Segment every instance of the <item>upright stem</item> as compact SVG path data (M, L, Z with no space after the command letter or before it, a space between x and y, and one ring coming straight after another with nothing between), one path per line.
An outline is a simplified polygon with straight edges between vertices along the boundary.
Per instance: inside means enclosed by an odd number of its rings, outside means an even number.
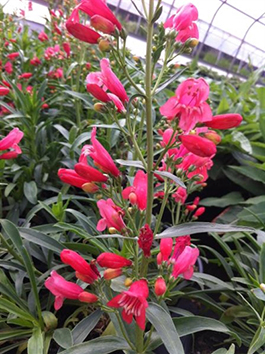
M153 199L154 188L153 187L153 132L152 109L152 45L153 29L153 25L152 21L154 9L154 0L149 0L149 11L147 31L147 36L146 59L146 75L145 79L146 99L146 114L147 136L147 165L148 187L148 194L146 214L146 223L151 224L152 215Z

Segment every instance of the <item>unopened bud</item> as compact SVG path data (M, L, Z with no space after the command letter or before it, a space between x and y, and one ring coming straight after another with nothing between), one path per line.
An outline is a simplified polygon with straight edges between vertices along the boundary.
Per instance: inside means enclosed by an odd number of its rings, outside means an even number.
M210 131L212 130L209 131L204 134L204 137L213 142L214 142L215 145L218 145L221 141L221 136L214 131Z
M132 283L133 282L131 278L126 278L124 282L124 285L127 287L129 287Z
M166 288L167 289L165 280L161 277L157 278L157 279L155 283L154 290L156 295L158 296L162 296L166 292Z
M98 102L94 104L94 108L96 112L105 113L107 110L106 106L102 103Z
M84 291L85 292L80 293L78 297L79 301L89 303L94 303L98 301L98 297L94 294Z
M46 331L53 329L56 329L58 324L58 320L52 312L46 311L42 311L42 316L45 326Z
M191 38L188 42L187 44L189 48L195 48L198 44L199 43L198 39L194 38Z
M109 268L105 270L103 274L104 279L109 280L119 277L121 274L122 276L122 270L121 268L115 269Z
M109 52L111 48L109 40L105 39L101 39L99 42L98 47L101 52Z
M260 288L264 293L265 291L265 284L263 283L260 284Z
M89 182L82 185L83 192L84 191L88 193L95 193L97 192L99 188L95 183Z
M110 234L117 234L118 232L116 228L112 227L111 226L108 230Z

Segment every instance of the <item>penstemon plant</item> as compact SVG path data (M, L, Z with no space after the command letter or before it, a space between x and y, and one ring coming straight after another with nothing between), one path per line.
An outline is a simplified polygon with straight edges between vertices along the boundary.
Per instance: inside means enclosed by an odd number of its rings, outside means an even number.
M188 280L192 278L199 251L191 242L189 224L178 233L176 225L195 220L204 212L204 207L198 207L199 197L193 195L205 186L220 137L215 130L228 129L239 125L243 118L238 114L228 114L213 116L208 102L209 84L202 78L188 78L176 88L175 96L164 101L158 112L166 118L156 119L156 97L182 73L178 73L172 78L168 77L170 63L180 54L191 50L198 42L198 29L195 22L198 18L198 11L192 3L182 7L163 24L155 25L163 10L160 2L142 0L142 9L146 22L146 55L144 60L137 59L140 79L130 74L126 54L126 33L121 24L103 0L82 0L74 9L66 23L67 30L79 40L93 45L97 44L104 55L109 54L100 60L100 71L89 73L86 79L86 90L98 101L94 108L103 114L111 124L94 126L91 133L91 144L83 146L79 159L73 169L60 168L58 175L63 182L82 189L97 198L97 209L100 215L96 228L99 233L89 240L104 241L97 257L88 263L76 250L64 249L60 255L61 261L74 269L77 283L66 280L53 269L45 285L55 297L54 308L59 311L65 298L91 304L108 313L111 321L107 332L117 336L107 336L67 349L63 353L95 352L96 345L102 345L102 352L107 353L119 349L129 353L151 353L162 341L170 354L185 353L179 336L166 304L181 294L177 290L182 278ZM115 161L99 140L104 127L108 130L107 141L110 137L111 129L120 131L120 155ZM90 26L84 25L80 18L86 15L90 16ZM125 86L114 72L120 72L125 79ZM67 230L67 223L57 224ZM170 222L165 223L165 215L169 216ZM192 202L187 202L188 198L192 194ZM108 245L105 241L116 240Z

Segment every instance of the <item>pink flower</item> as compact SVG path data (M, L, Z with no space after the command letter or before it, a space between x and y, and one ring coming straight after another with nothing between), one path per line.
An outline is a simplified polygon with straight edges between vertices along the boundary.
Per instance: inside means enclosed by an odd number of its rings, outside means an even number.
M173 254L170 258L170 263L175 263L184 250L185 250L186 246L190 246L191 242L189 241L191 240L189 235L185 235L187 236L181 236L176 238L175 246L174 249Z
M199 255L199 251L198 248L191 248L190 246L186 246L182 253L180 254L175 263L174 266L172 274L173 277L176 278L181 274L183 274L184 279L189 280L193 275L194 269L194 265Z
M0 155L0 159L12 159L17 157L22 152L18 144L24 135L24 133L17 128L15 128L11 131L10 131L8 135L1 140L0 141L0 151L11 149L11 151L9 151Z
M86 262L85 259L76 252L71 250L65 249L60 253L60 257L63 263L70 265L76 272L76 275L79 279L80 277L77 275L81 275L81 279L82 281L82 275L85 279L85 282L92 284L98 279L99 275L99 273L94 272L89 263Z
M93 30L88 26L84 25L79 22L79 7L76 7L68 19L66 23L66 27L69 33L73 35L76 38L82 41L92 44L97 44L98 40L101 36L97 32Z
M74 283L67 281L55 271L53 270L50 277L45 281L45 287L55 296L55 300L54 305L55 310L59 310L62 306L65 298L70 299L78 299L79 295L83 292L83 289L78 285Z
M166 117L170 120L172 120L176 117L179 118L179 127L186 133L193 129L198 122L203 123L212 120L212 115L210 107L206 102L208 98L209 94L209 86L206 81L202 78L197 79L189 78L180 84L175 92L175 96L170 98L160 109L160 113Z
M5 96L10 92L9 88L4 86L0 86L0 96Z
M32 77L34 75L32 73L28 72L24 73L23 73L17 77L19 78L17 79L28 79Z
M67 56L67 58L70 56L71 50L70 44L68 42L64 42L63 44L63 48Z
M132 265L132 261L125 258L119 255L113 253L103 252L105 253L101 253L97 258L97 263L102 267L110 268L114 269L118 269L123 267L127 267Z
M30 64L34 66L37 66L41 64L41 60L37 57L34 57L34 58L30 60Z
M143 251L145 257L149 257L151 256L151 252L150 252L152 245L154 236L152 231L149 225L147 224L145 224L140 230L140 232L138 242L139 246Z
M101 72L95 72L88 74L86 80L87 86L87 91L93 95L96 98L103 102L107 102L112 101L115 105L119 111L125 111L123 103L128 101L129 99L125 90L121 82L113 72L110 67L109 61L107 58L103 58L100 62ZM110 93L105 92L109 89Z
M133 182L133 186L128 187L124 189L122 193L122 197L125 199L129 199L132 205L137 204L137 205L140 210L145 210L147 205L147 175L141 170L139 170L136 174Z
M212 157L216 152L216 146L212 141L202 137L198 136L200 135L195 135L191 134L193 135L183 135L179 136L179 138L182 143L187 150L198 156L203 157Z
M162 238L160 242L160 250L162 261L167 261L170 255L171 255L173 244L173 239L171 238Z
M88 183L89 182L106 182L108 179L109 178L101 173L101 172L90 166L86 163L76 163L74 167L75 170L78 175L86 179Z
M4 66L5 71L9 74L12 74L13 70L13 67L11 62L9 60Z
M42 42L47 41L49 39L46 33L44 32L40 32L38 36L38 39Z
M191 178L196 175L200 175L201 177L200 183L205 182L208 178L208 172L206 171L210 170L213 165L212 159L209 157L201 157L190 153L185 156L184 155L183 162L177 166L179 167L177 168L181 168L185 171L188 178ZM191 172L189 172L189 168L192 164L196 168Z
M174 133L174 130L172 128L168 128L163 132L159 132L160 136L161 134L163 139L161 143L160 143L162 147L164 147L170 143L170 145L174 144L176 141L177 132Z
M123 307L122 316L124 321L130 324L134 317L138 326L143 330L145 329L146 313L146 309L148 305L147 299L149 294L149 291L146 280L138 280L133 283L128 290L123 292L115 297L107 303L107 306L117 308Z
M177 191L173 194L172 195L172 196L175 200L177 202L181 202L179 203L184 204L187 198L187 193L186 189L182 187L178 187Z
M15 60L18 56L19 58L19 52L14 52L7 55L7 57L11 60Z
M176 14L171 16L164 24L164 28L168 28L175 29L178 33L175 41L179 41L183 43L190 38L194 38L199 39L198 26L192 21L196 21L198 18L198 9L192 4L190 3L181 7L177 10Z
M124 213L121 208L115 205L111 198L104 200L102 199L97 202L97 205L99 209L100 214L103 218L98 221L97 228L97 230L102 231L106 229L106 228L110 228L112 227L116 229L118 231L122 231L126 226L124 223L122 216L124 215Z
M237 127L241 123L243 119L241 115L237 114L221 114L223 115L219 115L213 116L211 121L207 122L206 123L205 125L211 128L223 130L221 129L229 129L235 127Z
M91 135L91 139L92 145L86 145L82 148L82 152L80 157L81 159L89 155L93 160L96 166L100 168L104 173L110 174L116 177L120 176L120 172L114 163L114 161L106 150L96 138L96 127L93 127Z
M58 175L62 182L69 184L76 187L81 188L84 184L88 183L88 180L82 177L73 170L69 169L62 168L58 170Z

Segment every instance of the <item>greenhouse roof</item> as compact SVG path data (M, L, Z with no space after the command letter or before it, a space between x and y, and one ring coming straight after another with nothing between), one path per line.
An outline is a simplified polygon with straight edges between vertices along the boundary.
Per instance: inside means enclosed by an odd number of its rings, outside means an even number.
M196 54L202 50L203 44L207 45L207 49L212 48L218 52L217 61L219 60L223 53L229 56L245 63L250 61L255 67L259 67L265 63L265 0L194 0L191 2L198 8L199 14L199 19L198 24L201 44L195 53ZM6 2L5 11L13 13L15 11L18 15L22 16L24 10L25 19L43 24L48 14L46 2L41 0L32 1L32 11L28 11L28 0L9 0L0 0L0 4L4 5ZM126 12L132 16L137 16L140 26L141 17L134 5L143 13L141 0L134 0L134 3L130 0L107 0L108 4L114 6L117 15L119 11ZM183 0L163 0L162 4L164 8L160 20L165 21L168 17L176 12L176 9L188 2Z

